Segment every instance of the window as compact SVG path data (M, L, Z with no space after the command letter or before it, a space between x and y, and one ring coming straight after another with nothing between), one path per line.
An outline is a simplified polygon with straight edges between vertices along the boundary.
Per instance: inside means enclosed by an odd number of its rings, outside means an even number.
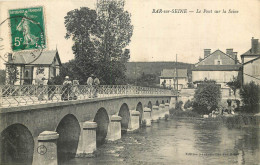
M29 71L27 69L25 72L25 77L28 77L29 75Z
M215 59L214 61L214 65L222 65L222 60L219 59Z

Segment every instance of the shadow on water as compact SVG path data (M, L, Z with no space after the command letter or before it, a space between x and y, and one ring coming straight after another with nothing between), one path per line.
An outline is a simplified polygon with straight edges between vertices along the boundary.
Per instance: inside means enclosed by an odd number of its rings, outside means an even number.
M66 115L60 122L57 127L56 131L59 135L59 137L57 141L57 146L58 162L59 164L63 162L65 162L75 157L78 145L80 132L80 126L78 121L75 116L74 116L70 114L68 115Z
M94 121L95 122L97 123L96 136L96 141L97 147L98 147L104 144L105 142L105 141L107 134L109 122L109 118L105 109L104 108L100 108L97 112L95 116Z
M32 136L29 130L24 126L20 124L15 124L8 127L1 133L0 152L1 153L0 158L0 163L4 165L17 165L15 164L24 165L28 165L32 164L33 157L34 141Z

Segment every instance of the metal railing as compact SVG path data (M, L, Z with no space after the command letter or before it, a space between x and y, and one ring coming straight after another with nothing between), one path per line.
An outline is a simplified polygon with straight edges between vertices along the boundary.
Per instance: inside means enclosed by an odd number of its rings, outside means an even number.
M154 88L146 87L135 86L125 85L102 85L98 86L76 85L33 85L0 85L0 107L21 106L26 105L37 104L41 104L45 103L66 101L77 100L82 100L86 99L111 97L115 96L126 95L174 95L177 93L169 89Z

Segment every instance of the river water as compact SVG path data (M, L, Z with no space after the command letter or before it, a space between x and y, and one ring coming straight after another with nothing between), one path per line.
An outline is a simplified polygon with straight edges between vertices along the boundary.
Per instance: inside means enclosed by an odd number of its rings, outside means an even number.
M230 165L235 164L244 164L249 165L260 164L260 152L259 148L260 136L260 129L256 127L234 128L228 128L224 125L214 121L199 119L178 118L180 119L172 119L168 121L160 121L160 123L153 123L151 127L141 128L135 133L129 133L122 135L122 139L116 142L107 143L99 147L95 158L75 158L65 163L66 165L71 164L75 165L96 164L137 164L174 164L189 165L226 164Z

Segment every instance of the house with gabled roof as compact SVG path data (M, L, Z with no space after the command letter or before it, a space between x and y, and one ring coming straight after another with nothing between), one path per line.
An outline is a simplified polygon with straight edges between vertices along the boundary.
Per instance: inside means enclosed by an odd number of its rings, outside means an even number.
M249 83L252 81L260 85L260 44L258 40L253 38L251 40L251 48L246 52L241 55L242 62L243 68L243 79L243 84Z
M9 62L5 63L6 67L7 68L11 66L15 66L16 69L18 74L17 80L15 81L15 85L37 84L37 82L41 81L43 77L47 80L58 75L59 75L60 68L62 64L59 55L58 50L53 50L49 51L45 51L41 52L34 60L31 53L31 51L26 51L16 52L12 54L10 53L8 56L8 61ZM6 77L8 77L8 72L6 72Z
M260 57L260 44L258 40L259 39L254 39L254 37L252 37L251 42L251 48L249 50L244 53L239 56L241 56L242 64L254 59Z
M178 89L186 88L188 83L188 80L187 69L178 69L174 68L176 69L163 69L161 72L160 80L160 84L162 87L162 83L165 82L166 87L169 88L177 89L177 78L178 80Z
M211 49L204 49L204 58L199 61L192 70L192 81L194 82L199 81L210 80L214 80L217 82L216 83L220 84L222 88L226 86L226 83L233 79L233 77L237 77L240 70L241 65L238 60L237 57L237 52L233 52L233 49L226 49L226 53L220 50L219 49L211 53Z

